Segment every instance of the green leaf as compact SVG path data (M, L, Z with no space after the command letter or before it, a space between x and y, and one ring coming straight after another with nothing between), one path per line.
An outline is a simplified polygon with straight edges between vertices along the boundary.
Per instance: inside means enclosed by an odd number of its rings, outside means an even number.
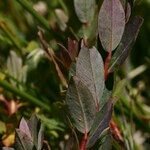
M34 50L28 54L27 58L26 63L28 67L28 69L29 71L34 69L37 68L38 65L41 60L44 56L44 51L42 49L38 48Z
M77 61L76 68L76 76L88 87L92 94L94 98L94 101L96 108L99 108L99 103L101 99L102 93L103 95L104 83L104 68L103 61L101 56L95 47L94 47L91 49L85 48L87 47L82 47L79 54Z
M91 93L87 87L75 76L71 78L68 89L66 97L66 101L69 108L70 113L72 118L73 118L75 127L81 132L84 133L88 133L88 132L91 128L96 111L95 106L93 102L93 97Z
M97 113L95 119L93 123L93 125L90 132L89 137L89 138L88 142L87 147L89 147L93 146L100 137L101 133L107 128L109 127L109 123L111 119L112 113L113 104L111 100L109 101L108 101L106 105Z
M4 122L0 121L0 134L2 134L6 132L6 124Z
M41 121L44 126L46 126L49 130L54 131L55 130L64 131L65 125L60 121L54 118L48 118L44 115L38 115L38 117Z
M104 0L100 9L98 23L99 36L103 47L106 51L113 51L118 45L122 37L124 31L125 25L125 13L122 5L120 1L121 0Z
M68 17L62 9L55 9L55 13L57 22L59 26L62 31L65 31L67 27Z
M128 22L125 28L125 31L122 38L121 42L115 52L111 60L109 71L110 72L114 71L114 69L122 64L126 59L133 45L134 44L139 32L141 26L143 22L143 18L142 18L138 16L135 17Z
M110 131L107 131L107 132L101 140L99 148L99 150L111 150L112 144L112 137Z
M23 132L19 129L16 129L16 134L15 145L15 149L18 150L33 150L34 145L32 139L30 137L29 138L27 134Z
M22 59L19 57L17 55L14 51L10 51L10 55L7 60L7 64L8 74L9 74L14 78L20 81L23 79L21 79L22 69ZM16 82L12 80L11 81L12 85L16 86Z
M74 0L74 3L75 11L79 19L82 23L87 23L91 22L92 18L93 19L95 11L95 0Z
M37 42L33 40L34 41L30 41L25 49L27 52L31 52L36 49L38 49L39 46Z

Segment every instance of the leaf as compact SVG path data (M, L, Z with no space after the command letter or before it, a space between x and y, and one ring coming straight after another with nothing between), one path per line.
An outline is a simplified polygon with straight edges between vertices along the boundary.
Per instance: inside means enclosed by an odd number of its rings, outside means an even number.
M26 52L30 52L34 51L34 50L39 48L39 46L37 42L33 40L33 41L28 42L30 43L26 43L28 44L25 49Z
M3 147L2 150L16 150L13 148L7 147Z
M0 121L0 135L6 132L6 124L4 122ZM1 101L1 100L0 99L0 101Z
M126 59L133 45L134 44L138 34L141 26L143 22L143 18L142 18L138 16L136 16L127 23L124 34L122 38L121 42L115 52L112 58L110 65L109 72L113 72L115 68L121 65L122 65L122 64Z
M73 62L72 63L69 70L69 79L73 76L77 75L76 74L76 64L77 63Z
M33 148L35 145L35 147L37 150L41 150L43 145L43 127L40 122L38 118L37 119L36 115L33 115L27 123L23 117L21 120L19 127L20 128L16 130L16 145L15 145L18 150L22 149L23 150L29 150ZM27 143L28 142L30 143Z
M63 63L66 68L69 69L71 65L72 62L74 62L76 57L77 57L78 53L78 42L75 40L71 40L73 39L68 38L68 47L67 48L62 45L63 44L58 43L58 44L62 49L61 53L60 51L60 56Z
M34 145L32 139L27 136L27 134L26 134L19 129L16 129L16 134L15 145L15 149L18 150L33 150Z
M67 27L67 23L69 18L68 17L62 9L55 9L55 13L57 22L59 26L62 31L65 31Z
M103 92L100 103L100 106L103 107L110 99L112 94L112 90L109 90L105 85Z
M111 150L112 144L112 137L110 131L108 131L105 135L101 140L101 141L100 145L99 150Z
M101 133L107 128L109 127L109 123L111 119L112 113L113 104L112 101L108 101L106 105L97 113L95 119L93 123L93 125L90 132L89 137L88 143L87 146L89 147L93 146L100 137Z
M58 43L58 44L61 48L61 50L58 57L60 59L59 62L60 60L62 64L68 69L69 69L72 62L72 61L69 54L67 48L66 50L66 46L65 48L62 44Z
M39 147L42 147L43 141L43 129L41 128L43 128L40 121L37 117L36 115L33 115L30 119L28 123L29 128L31 132L31 135L33 139L33 142L35 146L37 149L38 150L39 150Z
M71 78L68 89L66 97L66 101L69 108L69 109L71 116L74 120L74 124L75 126L80 132L85 133L85 132L87 133L91 128L96 111L95 106L93 102L93 97L91 93L87 87L75 76Z
M104 83L104 68L103 61L101 56L95 47L94 47L91 49L85 48L87 47L82 47L79 54L77 61L76 68L76 75L81 81L82 82L88 87L92 94L94 98L94 102L97 109L99 107L99 103L101 99L102 93L103 95Z
M23 117L20 122L19 129L23 132L30 138L32 138L31 135L30 130L27 123Z
M115 49L118 45L122 37L124 31L125 25L125 13L122 5L120 1L121 0L104 0L99 13L98 25L99 35L103 48L107 51L111 51Z
M36 147L37 147L37 150L41 150L43 145L44 134L42 133L44 133L44 129L42 125L41 124L38 134L38 143Z
M41 121L43 125L47 128L52 131L56 130L64 132L65 125L60 121L55 119L54 117L54 119L50 118L48 118L44 115L38 115L38 117Z
M7 60L7 64L8 74L12 76L13 78L18 80L21 81L22 67L22 62L21 58L17 56L17 55L13 50L12 52L11 50L10 55ZM16 86L16 82L12 80L11 81L12 85Z
M42 49L38 48L34 50L27 55L27 60L26 64L28 65L28 69L29 71L37 68L38 65L42 58L44 58L44 51Z
M82 23L88 23L93 19L95 11L95 0L74 0L74 3L75 11L79 19Z
M75 40L71 40L73 39L68 38L68 52L70 57L72 61L74 61L78 54L78 42Z
M126 13L126 24L129 20L131 15L131 6L129 2L126 4L125 13L126 11L125 15Z

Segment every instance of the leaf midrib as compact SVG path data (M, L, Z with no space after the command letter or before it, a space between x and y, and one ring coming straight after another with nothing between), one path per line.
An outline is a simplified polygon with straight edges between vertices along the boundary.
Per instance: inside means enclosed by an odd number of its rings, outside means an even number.
M76 83L75 85L75 89L76 87L78 97L79 103L81 107L81 111L83 114L83 119L85 127L85 132L89 131L88 130L87 122L85 114L84 109L82 102L81 97L79 93L79 91ZM74 82L75 82L75 81L74 80ZM79 81L78 80L78 82L79 82Z

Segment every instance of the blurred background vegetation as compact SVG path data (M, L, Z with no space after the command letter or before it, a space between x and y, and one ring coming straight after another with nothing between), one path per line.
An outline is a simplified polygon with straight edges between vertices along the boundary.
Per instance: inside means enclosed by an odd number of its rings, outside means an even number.
M74 11L73 1L65 0L45 0L41 1L35 0L27 0L27 4L25 0L0 0L0 140L0 146L8 146L13 145L14 139L14 130L17 126L22 116L29 118L33 113L37 113L46 128L45 131L46 140L49 142L52 149L65 149L71 140L73 130L68 123L64 107L65 95L65 91L66 89L63 80L68 81L68 70L66 66L63 62L65 58L62 55L63 48L59 45L61 44L67 48L67 41L68 37L77 40L86 35L89 39L89 43L95 44L94 39L92 36L94 31L92 30L96 28L96 19L94 19L91 29L82 25L78 19ZM122 88L115 90L116 103L113 117L119 128L127 149L148 150L150 146L150 64L150 0L136 0L133 10L133 15L139 15L144 18L144 22L137 40L129 58L117 73L117 84ZM47 40L57 59L57 65L59 65L60 70L56 69L56 63L48 58L40 43L38 36L38 28L43 28L45 31L45 39ZM113 144L114 149L120 149L120 144L114 139ZM64 79L60 75L60 71L63 75Z

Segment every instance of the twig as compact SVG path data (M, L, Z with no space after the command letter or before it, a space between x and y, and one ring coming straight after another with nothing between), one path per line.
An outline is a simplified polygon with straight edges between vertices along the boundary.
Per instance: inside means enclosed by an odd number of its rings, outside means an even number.
M80 150L86 150L86 148L88 137L88 133L86 131L81 141L80 146Z
M43 48L45 51L48 57L48 59L54 63L56 71L57 71L58 75L63 86L67 88L68 85L66 80L57 63L55 60L53 52L54 51L50 48L49 47L48 43L46 42L44 38L44 34L42 30L40 28L38 33L39 39L43 47Z
M104 67L105 75L104 74L105 78L105 82L107 80L109 73L108 69L109 71L109 64L112 56L112 52L111 49L108 53L108 54L105 61Z

